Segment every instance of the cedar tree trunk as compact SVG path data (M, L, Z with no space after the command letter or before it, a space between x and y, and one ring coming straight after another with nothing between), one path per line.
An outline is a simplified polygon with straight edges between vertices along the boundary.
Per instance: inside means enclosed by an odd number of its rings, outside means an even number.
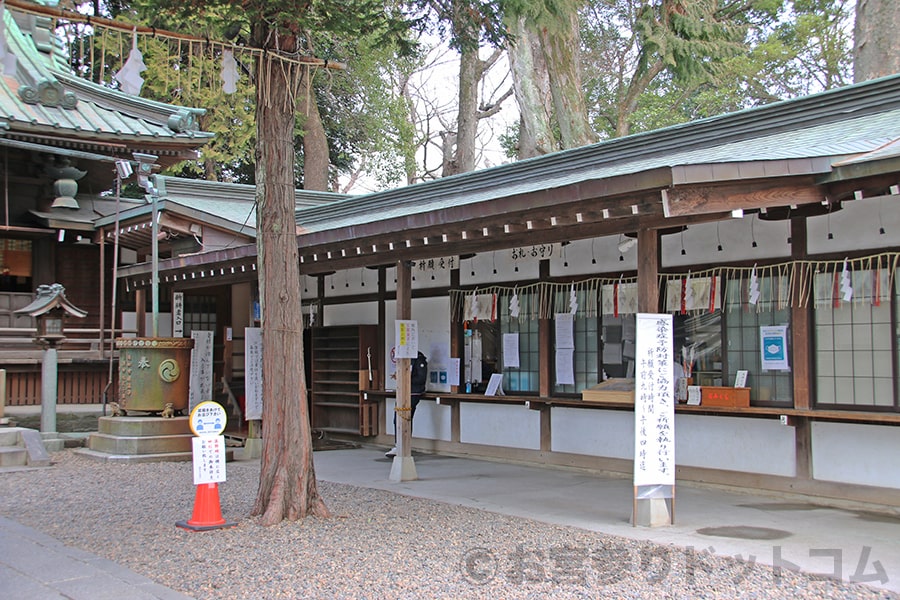
M303 329L294 207L294 153L293 138L299 77L295 70L301 67L290 63L268 64L264 55L260 60L257 78L257 127L256 176L258 268L262 321L263 357L263 443L259 489L252 515L259 515L261 525L274 525L285 519L294 520L310 515L328 516L328 511L317 490L314 467L303 358Z

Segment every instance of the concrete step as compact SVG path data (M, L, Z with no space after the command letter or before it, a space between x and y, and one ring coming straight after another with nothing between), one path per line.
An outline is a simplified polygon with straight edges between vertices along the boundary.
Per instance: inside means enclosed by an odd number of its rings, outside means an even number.
M113 454L138 455L187 452L192 452L192 434L140 436L130 436L114 435L103 433L93 433L88 440L88 448L95 451Z
M122 417L115 417L107 416L98 418L98 432L106 435L128 437L161 436L185 434L191 435L189 417L176 417L169 419L148 416Z
M14 446L18 444L19 440L18 429L16 428L4 428L0 430L0 446Z
M0 467L27 466L27 453L24 447L10 446L0 446Z

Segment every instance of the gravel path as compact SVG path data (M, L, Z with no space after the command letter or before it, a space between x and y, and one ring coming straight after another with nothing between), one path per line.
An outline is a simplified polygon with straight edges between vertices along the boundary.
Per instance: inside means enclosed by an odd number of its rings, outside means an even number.
M0 474L0 514L55 537L64 543L116 561L160 583L199 599L349 598L617 598L900 598L896 594L785 571L777 575L772 568L675 547L663 546L348 485L319 482L319 487L334 518L287 522L265 529L249 517L258 485L258 462L236 462L228 464L228 481L218 486L224 518L239 522L236 528L192 533L175 527L174 522L191 518L194 496L190 463L119 464L96 461L67 451L52 454L53 468Z

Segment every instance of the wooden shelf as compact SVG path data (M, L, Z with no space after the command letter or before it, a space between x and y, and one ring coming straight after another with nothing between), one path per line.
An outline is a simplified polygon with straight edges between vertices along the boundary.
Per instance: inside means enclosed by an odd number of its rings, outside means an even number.
M319 431L371 436L377 434L377 406L362 399L361 390L368 383L369 353L372 367L378 366L377 328L373 325L352 325L314 328L311 332L310 407L312 428Z

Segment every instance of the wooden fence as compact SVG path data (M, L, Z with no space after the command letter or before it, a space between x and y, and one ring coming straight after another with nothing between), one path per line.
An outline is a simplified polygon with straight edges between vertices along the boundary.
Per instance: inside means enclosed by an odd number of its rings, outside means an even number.
M61 368L58 372L57 404L98 404L103 402L103 393L109 381L108 366L100 369L90 365L85 368L81 366L76 370L65 370ZM41 371L6 371L6 406L41 405ZM118 401L118 372L114 370L112 384L107 392L106 402Z

